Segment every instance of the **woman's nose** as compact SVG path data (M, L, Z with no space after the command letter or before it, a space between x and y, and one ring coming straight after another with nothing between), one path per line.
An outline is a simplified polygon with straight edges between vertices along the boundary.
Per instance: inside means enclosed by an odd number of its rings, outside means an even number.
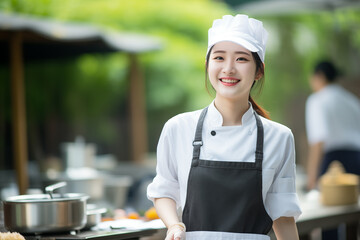
M235 70L234 65L232 62L228 61L227 63L226 61L223 67L223 73L229 75L230 75L234 74Z

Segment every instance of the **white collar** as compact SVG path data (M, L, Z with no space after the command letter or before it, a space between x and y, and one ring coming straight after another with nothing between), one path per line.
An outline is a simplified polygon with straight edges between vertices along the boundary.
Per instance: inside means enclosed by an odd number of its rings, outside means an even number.
M208 109L207 118L209 126L214 127L221 127L223 124L223 118L221 114L215 106L214 101L215 100L213 100ZM254 111L252 106L250 102L249 103L250 107L249 108L244 114L242 117L242 126L247 125L253 118Z

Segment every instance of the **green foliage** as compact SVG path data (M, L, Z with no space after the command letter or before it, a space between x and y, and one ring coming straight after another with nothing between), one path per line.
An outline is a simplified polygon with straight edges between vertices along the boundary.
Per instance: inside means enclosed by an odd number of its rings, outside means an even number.
M140 58L146 79L146 100L148 115L150 150L154 151L159 134L164 122L174 114L201 108L208 104L212 99L205 89L204 61L207 44L207 31L213 20L231 12L225 4L220 1L202 0L159 0L155 1L143 0L31 0L1 0L0 11L21 13L49 17L62 21L83 22L92 24L109 31L122 31L143 33L161 38L164 46L162 50L150 53L142 54ZM291 117L296 116L293 112L302 110L299 103L303 105L306 97L310 92L308 85L308 78L316 61L320 59L331 59L349 75L359 74L360 68L358 68L360 44L360 18L359 9L339 9L332 12L322 12L297 15L260 17L270 34L266 57L265 84L262 92L258 97L255 90L253 94L264 107L270 111L272 119L291 125ZM115 142L126 142L116 135L127 137L125 129L118 126L126 117L127 109L128 63L126 55L120 53L107 55L86 55L70 61L54 62L28 65L26 69L29 121L40 122L55 112L63 117L73 135L82 134L99 144L116 146ZM108 151L112 153L112 149L103 148Z

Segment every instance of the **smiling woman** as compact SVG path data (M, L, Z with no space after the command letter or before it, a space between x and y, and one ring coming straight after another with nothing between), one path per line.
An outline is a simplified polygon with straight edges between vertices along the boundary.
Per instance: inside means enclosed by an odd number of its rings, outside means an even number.
M227 15L215 21L209 31L206 71L212 86L216 93L213 102L202 110L180 114L172 118L165 124L158 144L157 155L157 175L148 188L148 198L153 200L159 216L168 228L167 240L194 239L269 240L268 233L272 227L278 239L298 239L295 219L301 214L295 189L295 153L293 136L290 129L268 119L266 113L251 99L250 92L255 83L263 78L264 72L265 47L267 38L267 32L260 21L241 15L231 16ZM179 207L182 211L182 219L176 214Z

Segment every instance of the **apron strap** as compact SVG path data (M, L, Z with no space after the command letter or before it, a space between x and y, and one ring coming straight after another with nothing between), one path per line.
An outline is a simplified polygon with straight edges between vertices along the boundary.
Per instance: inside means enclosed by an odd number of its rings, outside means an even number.
M195 136L193 143L193 161L192 165L196 164L197 166L200 155L200 149L203 144L202 138L202 134L203 124L208 108L209 107L205 107L202 111L199 118L196 129ZM255 158L256 166L261 169L262 168L263 154L264 132L263 125L261 120L257 113L254 110L255 120L256 118L257 132L257 140L256 145Z
M260 118L258 114L254 111L255 119L256 119L257 131L257 139L255 155L255 159L257 166L257 167L262 168L263 155L263 151L264 135L263 125Z
M203 144L202 139L202 132L203 124L208 108L209 107L207 107L202 110L202 111L198 121L195 134L195 138L193 142L193 160L199 160L200 154L200 149Z

